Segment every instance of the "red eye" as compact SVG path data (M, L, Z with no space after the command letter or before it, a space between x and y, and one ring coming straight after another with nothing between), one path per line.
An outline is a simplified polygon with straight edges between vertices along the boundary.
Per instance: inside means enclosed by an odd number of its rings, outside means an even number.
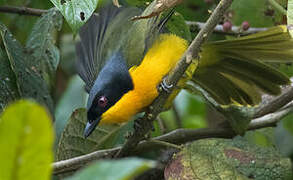
M98 104L99 106L104 108L107 104L108 101L106 97L105 96L101 96L98 101Z

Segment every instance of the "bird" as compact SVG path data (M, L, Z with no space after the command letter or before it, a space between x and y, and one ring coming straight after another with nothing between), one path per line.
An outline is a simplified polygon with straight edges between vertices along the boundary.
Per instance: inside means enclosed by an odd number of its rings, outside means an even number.
M83 136L88 137L94 130L98 124L124 123L128 121L135 115L150 105L159 94L158 89L162 81L174 68L188 47L189 42L181 37L165 31L164 27L174 12L173 9L167 16L160 18L159 16L135 21L129 20L133 17L149 13L150 9L146 9L143 13L140 9L133 7L117 7L112 4L100 9L98 14L93 14L81 28L79 33L80 41L76 43L77 69L79 75L85 83L85 90L89 93L87 105L87 122ZM277 96L281 91L280 86L290 83L289 77L267 63L281 63L291 62L293 58L292 41L286 26L275 26L263 32L228 40L207 42L201 48L198 63L192 63L182 78L176 86L178 87L171 95L171 102L185 85L189 83L197 85L212 97L218 104L225 105L254 106L260 102L262 92Z

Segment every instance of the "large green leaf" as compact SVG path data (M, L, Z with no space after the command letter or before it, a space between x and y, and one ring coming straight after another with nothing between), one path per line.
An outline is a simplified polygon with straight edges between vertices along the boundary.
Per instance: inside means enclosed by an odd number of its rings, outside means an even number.
M292 172L292 164L289 158L283 158L275 148L266 148L251 144L239 137L238 137L233 140L223 139L210 139L200 140L188 145L180 152L174 156L172 162L165 168L165 178L169 180L179 179L183 179L183 177L189 177L186 179L191 179L195 180L202 179L230 179L245 180L252 179L256 180L271 179L279 179L288 180L293 177Z
M32 180L36 179L41 180L49 180L52 172L51 164L53 159L52 144L53 146L53 130L50 117L44 108L33 102L22 100L8 107L3 113L0 119L0 180Z
M2 112L3 108L10 102L15 100L19 98L19 92L17 87L16 82L15 76L10 66L9 60L6 54L2 48L0 48L0 70L1 68L0 75L0 112Z
M38 69L43 77L47 82L50 87L53 82L59 61L59 52L58 48L54 44L53 33L56 29L60 30L62 23L62 16L58 11L54 9L50 9L48 13L44 14L35 24L28 38L26 45L26 49L28 53L32 56L33 60L30 64L35 65L36 69Z
M98 3L98 0L68 0L64 3L60 0L50 0L57 8L62 14L63 15L75 34L77 33L79 29L89 18L92 14L96 8Z
M87 121L86 114L86 109L83 108L75 110L72 114L61 136L57 150L57 161L67 159L85 154L92 152L96 150L115 147L119 144L123 143L124 135L123 137L124 132L130 129L131 125L128 124L124 125L99 125L88 138L85 139L83 135L85 126Z
M126 159L114 160L101 160L83 170L82 170L72 177L71 178L67 178L67 180L84 180L82 179L91 180L101 179L106 180L131 180L136 176L149 169L155 167L155 162L153 161L136 158L124 158Z
M4 25L0 23L0 32L5 47L6 53L8 57L10 66L14 73L16 78L17 87L21 97L28 98L33 98L42 104L46 105L51 112L53 112L53 102L49 92L48 86L46 82L43 78L40 72L43 70L37 68L38 63L34 57L25 49L22 46L13 36L10 32ZM43 34L44 36L48 36L48 34ZM45 60L41 58L39 61ZM41 56L44 57L46 56Z

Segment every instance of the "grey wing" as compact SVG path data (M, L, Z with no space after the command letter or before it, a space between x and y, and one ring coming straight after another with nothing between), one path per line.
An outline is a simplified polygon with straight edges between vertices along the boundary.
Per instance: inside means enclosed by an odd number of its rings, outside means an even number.
M76 64L78 73L83 80L86 84L86 91L89 92L101 68L105 64L106 58L101 57L102 51L102 45L104 40L104 36L108 26L112 19L114 19L117 14L122 10L122 8L118 8L114 6L108 6L100 11L99 15L93 14L86 24L82 27L81 27L79 35L80 37L80 42L76 43L77 62Z

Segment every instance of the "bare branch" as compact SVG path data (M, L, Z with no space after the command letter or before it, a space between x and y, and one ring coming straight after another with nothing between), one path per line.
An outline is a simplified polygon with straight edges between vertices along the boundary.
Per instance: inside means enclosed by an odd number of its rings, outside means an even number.
M31 8L27 7L7 6L0 6L0 12L5 13L9 13L22 15L41 16L42 14L47 12L47 10L41 9ZM227 32L224 32L222 26L223 25L217 25L214 30L215 33L230 35L246 35L256 33L258 32L267 30L267 28L257 28L251 27L246 31L244 31L240 32L239 29L242 29L238 26L232 26L232 27L231 31ZM186 21L186 24L192 28L190 29L199 29L197 30L203 29L203 28L205 25L205 23L201 22L190 21ZM116 0L114 0L112 1L116 3Z
M254 119L249 125L249 130L262 128L267 127L267 125L271 126L275 126L277 121L283 118L290 113L292 113L293 111L293 106L291 103L283 109L274 113L267 114L261 117Z
M293 100L293 86L289 86L283 89L283 93L279 96L273 98L268 102L264 102L265 105L260 107L256 112L254 116L254 118L257 118L265 115L266 114L274 112L281 108Z
M224 31L222 25L218 25L214 28L214 32L216 33L228 35L245 35L252 34L263 31L267 30L267 28L258 28L250 27L248 30L244 31L240 31L241 27L237 26L232 26L232 27L231 31L227 32ZM201 22L190 21L186 21L186 24L191 27L191 29L195 28L198 29L202 29L204 27L205 23Z
M1 6L0 8L0 12L8 13L12 13L22 15L40 16L44 13L48 12L48 10L38 9L31 8L25 7L8 6Z
M165 148L167 144L161 143L157 143L158 141L175 144L182 144L188 142L206 138L230 138L236 135L232 129L226 128L204 128L195 130L189 129L177 129L161 136L156 137L148 141L147 140L140 142L136 148L132 153L133 155L150 150L155 150L161 148ZM112 158L122 147L118 147L116 148L96 151L92 153L70 159L57 162L53 163L54 174L59 174L67 172L76 170L82 167L90 162L103 158ZM285 116L292 112L293 112L293 106L291 105L286 107L286 108L274 113L268 114L260 118L253 119L249 126L249 130L253 130L266 127L270 127L274 126Z
M108 158L112 156L122 148L118 147L116 148L101 150L97 151L84 155L69 159L60 161L53 163L53 167L54 171L53 174L59 174L68 172L76 170L92 161L97 160L103 158Z

